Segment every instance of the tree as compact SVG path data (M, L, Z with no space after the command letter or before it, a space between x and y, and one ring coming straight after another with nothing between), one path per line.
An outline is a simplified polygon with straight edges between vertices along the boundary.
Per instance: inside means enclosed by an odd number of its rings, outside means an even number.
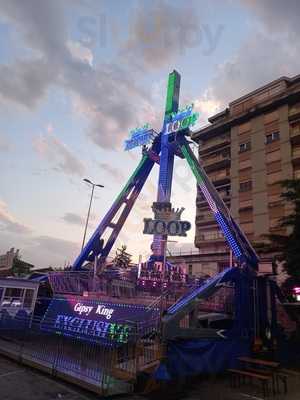
M286 180L282 182L283 191L280 198L292 205L293 210L291 214L281 219L278 225L278 228L288 228L288 233L284 234L270 234L265 236L270 242L262 244L257 244L256 248L258 251L271 253L275 254L276 259L283 262L283 267L293 282L300 284L300 179L293 180Z
M32 267L33 269L33 265L25 262L21 260L21 256L17 253L13 260L12 269L12 274L17 277L23 277L29 274L31 269Z
M131 261L132 255L126 252L127 247L126 245L122 245L121 248L117 249L115 258L114 258L113 262L115 266L122 268L127 268L129 265Z

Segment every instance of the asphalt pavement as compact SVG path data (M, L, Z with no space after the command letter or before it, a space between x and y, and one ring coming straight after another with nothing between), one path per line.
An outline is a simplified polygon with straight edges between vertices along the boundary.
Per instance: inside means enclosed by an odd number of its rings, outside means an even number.
M101 399L101 397L86 391L36 370L19 364L0 355L0 400L92 400ZM177 389L174 385L166 384L163 392L153 394L148 398L134 394L130 394L122 396L117 396L118 400L179 400L263 400L260 387L244 386L234 389L230 388L228 378L218 378L210 377L195 379L183 389L177 391ZM300 373L299 377L289 377L289 391L287 395L281 394L269 397L270 400L300 400Z
M57 380L38 371L19 364L4 357L0 356L0 399L3 400L94 400L99 398L72 385L67 384L59 380Z

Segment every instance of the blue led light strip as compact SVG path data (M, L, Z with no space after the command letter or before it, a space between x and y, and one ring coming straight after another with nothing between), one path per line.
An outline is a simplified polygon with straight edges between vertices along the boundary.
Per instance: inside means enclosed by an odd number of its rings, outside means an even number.
M223 217L220 212L216 212L218 213L215 213L215 217L224 234L224 235L229 243L231 248L234 253L234 255L238 258L242 256L242 254L241 250L233 236L228 227Z
M235 256L235 257L239 258L243 255L239 245L231 232L229 227L221 213L216 203L213 199L208 189L205 184L201 173L195 164L188 151L184 144L181 149L191 168L196 178L198 184L209 206L213 212L216 220L218 223L225 237Z

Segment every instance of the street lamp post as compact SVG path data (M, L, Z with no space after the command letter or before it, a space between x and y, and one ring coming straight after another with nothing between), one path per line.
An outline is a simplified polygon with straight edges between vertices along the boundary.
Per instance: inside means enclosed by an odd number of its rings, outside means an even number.
M95 186L103 188L104 186L100 184L96 184L92 182L88 179L86 179L86 178L82 180L91 185L92 185L92 190L90 200L87 217L85 226L83 238L82 245L82 250L84 246L86 235L88 224L89 219L90 215L91 206L93 197L94 191Z

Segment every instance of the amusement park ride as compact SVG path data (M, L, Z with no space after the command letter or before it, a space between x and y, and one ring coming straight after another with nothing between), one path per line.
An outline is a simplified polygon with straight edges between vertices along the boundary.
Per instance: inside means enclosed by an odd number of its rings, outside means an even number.
M54 295L41 320L41 330L99 344L104 348L125 345L130 347L130 353L138 360L141 353L141 344L156 342L164 348L163 359L158 356L150 361L156 368L156 379L165 379L167 367L169 378L207 371L208 364L211 371L220 371L234 364L234 359L239 355L245 355L253 344L259 342L271 347L276 337L276 283L268 277L258 274L259 260L255 251L210 181L191 149L190 128L198 118L191 105L179 111L180 75L174 70L169 76L164 120L161 132L157 133L147 125L131 131L131 136L125 143L125 151L137 146L143 146L141 160L109 210L73 264L72 271L52 273L48 276ZM174 160L176 156L185 159L195 178L199 189L205 198L235 258L235 265L207 280L190 279L181 268L176 268L166 261L165 253L168 236L185 236L191 226L189 222L181 220L182 209L172 208L171 197ZM153 235L150 258L136 270L118 271L106 266L106 260L155 163L159 168L159 175L156 200L153 204L154 219L144 218L144 234ZM126 367L109 366L106 374L126 380ZM96 276L87 268L93 264L97 272ZM139 370L146 371L144 366Z
M154 322L158 311L163 341L178 338L214 338L247 337L251 342L258 338L269 342L273 339L276 322L274 281L257 276L259 260L255 251L237 223L233 219L229 211L192 151L190 147L190 127L195 124L198 114L194 112L192 105L179 110L180 74L174 70L169 76L164 119L161 132L157 133L147 125L133 130L130 137L125 142L125 151L142 145L142 157L138 165L109 210L73 264L73 275L85 273L87 264L94 265L97 271L97 278L101 283L93 298L85 297L81 303L86 304L90 301L100 301L109 308L113 308L114 320L119 314L119 319L124 318L124 307L127 311L126 316L127 321L144 324L143 319ZM174 160L176 156L185 159L196 179L197 184L204 196L235 258L235 267L228 268L205 282L189 279L182 269L173 267L170 263L166 262L165 251L168 235L185 236L191 226L189 222L180 220L183 209L173 209L171 203L171 197ZM151 254L147 262L140 265L135 275L133 271L112 276L112 272L105 266L106 260L155 163L159 168L159 175L156 200L153 204L154 219L144 218L144 234L153 234ZM198 314L199 310L209 310L203 306L218 292L223 293L221 298L231 310L230 322L215 324L217 329L204 329ZM54 298L46 314L56 320L55 329L59 328L62 332L66 329L64 317L59 312ZM69 278L52 274L49 278L55 293L63 292L63 281ZM128 341L133 328L126 324L126 330L120 322L119 331L119 341ZM108 324L102 327L102 338L117 337L107 332L113 328ZM135 305L132 310L132 297ZM226 308L223 303L222 312ZM89 315L83 312L79 315ZM75 331L80 334L80 328Z
M180 74L174 70L169 76L164 119L161 132L157 133L151 129L148 124L133 130L129 139L125 141L125 151L143 145L142 157L138 165L98 227L73 264L73 271L84 271L87 264L93 262L100 278L110 272L105 270L105 262L155 163L159 166L159 175L156 202L153 203L154 219L144 218L144 234L153 234L152 253L147 262L140 265L135 279L122 277L130 287L130 280L134 281L133 290L136 303L145 306L144 296L146 292L160 300L153 300L153 304L161 307L163 296L167 301L161 315L162 333L165 340L182 337L208 337L212 338L237 336L269 341L273 339L276 323L275 300L275 282L257 276L259 261L258 256L240 227L233 219L228 209L190 148L190 127L195 124L199 114L193 112L192 105L179 110ZM185 236L191 226L189 222L180 220L183 209L174 210L171 204L171 197L174 160L176 156L185 159L196 179L197 184L204 196L235 258L235 267L226 269L221 273L205 282L191 282L181 269L175 268L165 261L165 251L168 235ZM234 310L234 322L230 323L231 329L199 329L198 315L199 305L221 289L230 292ZM182 320L189 315L189 329L182 328ZM102 300L113 299L102 291ZM128 299L121 297L124 304L128 303ZM108 239L104 240L105 234Z
M186 160L211 210L238 262L241 267L256 270L258 266L258 258L254 250L244 234L232 218L229 211L194 155L189 145L190 126L196 122L197 114L192 112L194 107L190 106L178 111L180 84L180 75L174 70L169 76L164 120L161 132L157 134L146 125L142 128L133 131L131 140L125 141L125 149L127 150L141 144L148 143L152 137L154 142L148 147L144 146L141 161L121 192L80 254L73 264L73 270L81 270L85 262L97 260L97 265L103 265L152 169L155 163L159 165L159 176L156 207L170 211L171 207L170 203L172 186L174 160L175 156ZM150 232L150 220L146 220L145 233L153 233L156 226L152 248L153 253L149 261L163 261L164 249L166 245L167 234L173 232L165 232L161 224L154 223ZM181 223L173 224L176 233L176 226L180 225L183 229L181 235L191 227L187 224L183 227ZM104 243L102 239L108 229L112 229L108 240Z

